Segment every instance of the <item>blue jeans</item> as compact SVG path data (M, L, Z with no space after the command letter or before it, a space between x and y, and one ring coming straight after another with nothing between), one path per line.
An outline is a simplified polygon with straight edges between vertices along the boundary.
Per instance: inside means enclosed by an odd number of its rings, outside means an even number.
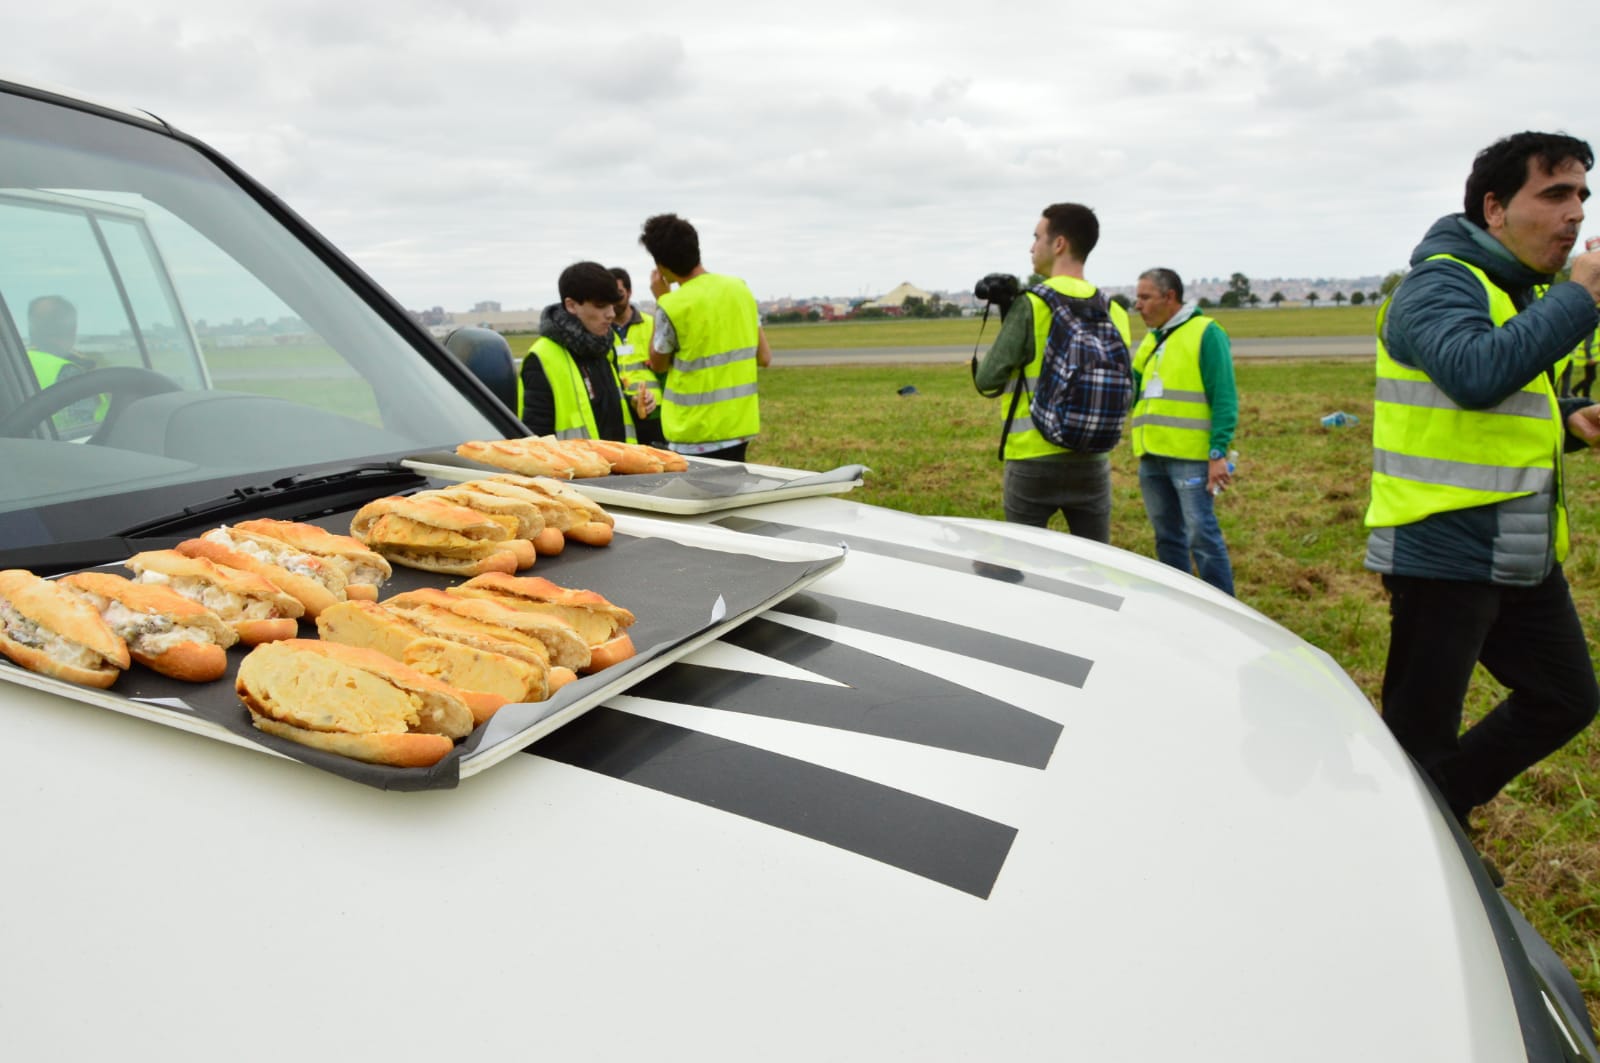
M1156 555L1161 562L1185 572L1197 571L1202 580L1232 596L1234 587L1230 561L1215 514L1212 497L1207 488L1208 462L1147 455L1140 458L1139 474L1141 490L1147 513L1155 533Z

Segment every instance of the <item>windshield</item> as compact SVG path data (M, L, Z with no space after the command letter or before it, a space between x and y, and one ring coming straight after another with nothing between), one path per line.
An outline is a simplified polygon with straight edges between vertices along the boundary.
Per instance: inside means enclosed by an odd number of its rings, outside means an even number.
M394 308L371 305L296 235L194 147L150 128L0 91L0 412L0 542L22 546L104 533L240 484L261 483L288 472L385 459L505 434L492 420L488 401L468 396L422 353L432 341L393 324Z

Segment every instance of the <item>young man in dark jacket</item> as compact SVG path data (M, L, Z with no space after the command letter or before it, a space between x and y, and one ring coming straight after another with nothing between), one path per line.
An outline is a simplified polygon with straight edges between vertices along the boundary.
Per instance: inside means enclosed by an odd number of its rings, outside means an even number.
M1430 775L1461 822L1520 772L1566 743L1594 718L1600 698L1583 631L1560 565L1568 546L1567 512L1562 493L1561 453L1600 443L1600 406L1556 397L1553 367L1596 327L1600 297L1600 253L1583 254L1573 262L1572 280L1536 294L1568 260L1581 223L1593 153L1585 142L1560 134L1520 133L1480 151L1466 185L1465 212L1438 220L1412 254L1412 270L1379 315L1372 488L1366 567L1380 573L1391 598L1391 638L1382 694L1384 719L1400 743ZM1511 691L1484 719L1460 735L1463 699L1477 661Z
M595 262L579 262L565 269L558 279L559 302L546 307L541 315L540 334L523 363L520 374L523 393L521 419L535 435L555 435L561 438L590 438L635 442L634 422L611 358L612 341L611 330L617 298L617 282L605 267Z

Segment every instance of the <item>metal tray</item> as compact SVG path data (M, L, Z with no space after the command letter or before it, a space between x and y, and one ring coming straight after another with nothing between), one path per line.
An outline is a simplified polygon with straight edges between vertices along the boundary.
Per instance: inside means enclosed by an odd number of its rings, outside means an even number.
M862 484L867 467L859 464L846 465L823 473L689 456L689 471L675 473L616 475L562 481L602 505L675 515L694 515L765 502L847 492ZM424 475L440 480L465 481L509 470L460 457L449 450L413 455L401 463Z
M208 684L181 683L134 664L109 691L83 687L27 671L0 656L0 681L17 683L240 746L296 760L383 789L410 790L448 788L488 768L801 589L841 563L845 548L749 536L713 526L676 523L617 513L614 542L598 550L571 542L558 557L542 557L525 573L540 575L564 586L595 590L637 614L630 632L637 654L594 675L582 676L544 702L506 705L459 743L449 756L429 768L397 768L369 764L309 748L257 731L234 690L234 678L247 647L232 648L227 676ZM424 586L445 587L459 579L397 567L381 597ZM334 531L348 530L349 513L315 521ZM317 637L314 624L301 622L301 637Z

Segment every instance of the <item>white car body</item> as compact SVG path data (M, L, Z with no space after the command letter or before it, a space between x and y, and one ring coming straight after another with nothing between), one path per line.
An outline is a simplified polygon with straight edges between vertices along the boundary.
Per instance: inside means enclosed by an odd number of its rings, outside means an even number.
M845 561L804 591L452 790L398 794L12 682L0 682L6 870L0 885L0 1045L9 1060L471 1058L739 1060L879 1059L1327 1061L1593 1059L1581 1005L1545 966L1535 975L1514 920L1364 696L1327 656L1249 608L1149 559L1063 535L991 522L920 517L820 496L674 519L849 547Z

